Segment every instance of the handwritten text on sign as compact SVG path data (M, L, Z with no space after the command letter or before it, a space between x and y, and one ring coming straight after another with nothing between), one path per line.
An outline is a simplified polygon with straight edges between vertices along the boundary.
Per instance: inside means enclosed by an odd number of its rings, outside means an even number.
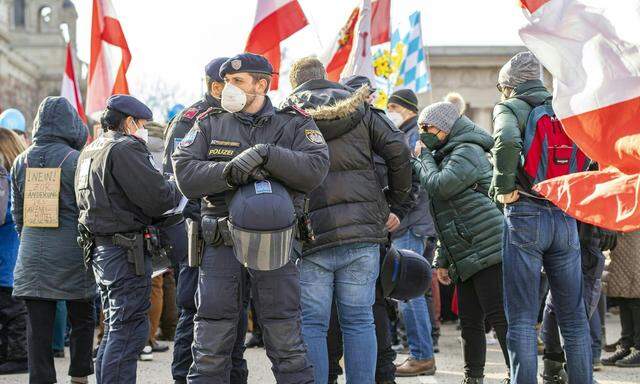
M48 227L57 228L59 224L58 220L61 168L27 168L24 198L24 226L31 227Z

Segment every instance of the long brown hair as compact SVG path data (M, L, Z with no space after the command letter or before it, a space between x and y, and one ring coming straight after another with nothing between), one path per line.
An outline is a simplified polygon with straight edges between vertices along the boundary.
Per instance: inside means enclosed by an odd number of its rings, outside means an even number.
M0 128L0 164L9 172L16 157L26 149L26 145L21 137L9 129Z

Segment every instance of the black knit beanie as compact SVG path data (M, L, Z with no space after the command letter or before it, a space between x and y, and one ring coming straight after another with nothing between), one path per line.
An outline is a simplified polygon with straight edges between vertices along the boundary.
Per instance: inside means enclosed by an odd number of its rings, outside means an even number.
M388 99L388 103L392 103L400 105L416 113L418 112L418 102L416 94L412 90L408 89L402 89L394 92Z

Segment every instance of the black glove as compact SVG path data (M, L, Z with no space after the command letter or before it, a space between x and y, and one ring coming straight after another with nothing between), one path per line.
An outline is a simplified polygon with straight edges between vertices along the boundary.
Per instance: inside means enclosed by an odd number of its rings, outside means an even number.
M616 232L603 229L600 229L600 247L602 251L611 251L615 249L617 245L617 236L618 236Z
M223 176L230 185L237 186L247 184L251 178L258 180L263 180L265 175L261 168L268 158L269 146L266 144L258 144L245 150L228 162L223 171Z

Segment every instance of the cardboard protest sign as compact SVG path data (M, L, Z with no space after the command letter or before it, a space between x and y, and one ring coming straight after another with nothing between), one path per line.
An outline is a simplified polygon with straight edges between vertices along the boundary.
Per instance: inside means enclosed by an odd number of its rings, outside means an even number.
M57 228L58 226L61 168L26 168L24 200L23 209L24 227L42 227Z

